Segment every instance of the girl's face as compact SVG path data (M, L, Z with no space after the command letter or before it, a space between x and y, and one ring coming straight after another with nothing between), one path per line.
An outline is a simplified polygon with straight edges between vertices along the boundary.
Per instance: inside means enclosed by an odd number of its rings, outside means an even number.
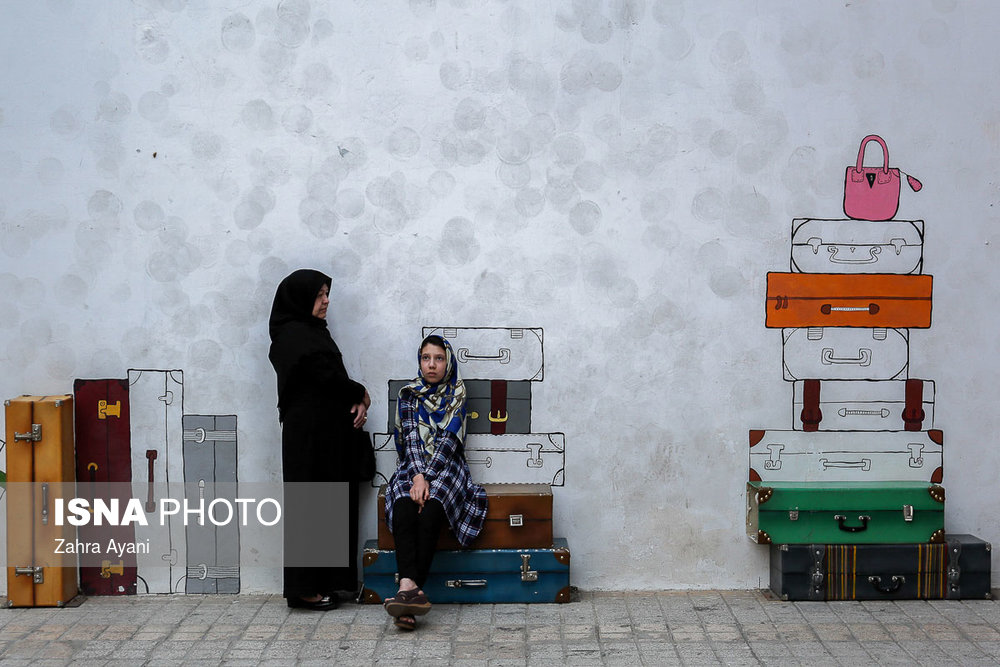
M420 356L420 368L421 374L425 381L431 384L436 384L440 382L444 379L447 368L447 358L445 349L433 344L429 343L422 348Z
M320 289L316 297L312 313L313 316L320 319L325 319L327 315L327 311L329 304L329 288L327 285L323 285Z

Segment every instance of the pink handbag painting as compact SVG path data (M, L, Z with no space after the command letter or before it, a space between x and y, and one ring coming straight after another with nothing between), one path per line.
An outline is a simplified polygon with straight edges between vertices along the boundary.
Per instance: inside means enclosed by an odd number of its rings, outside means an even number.
M879 135L869 135L862 140L855 165L847 167L845 179L844 211L847 216L853 219L873 221L883 221L892 219L897 212L900 192L900 169L889 167L888 149L885 142ZM881 167L863 167L866 145L873 140L881 146L883 154L883 163ZM916 178L906 175L909 186L916 192L923 186Z

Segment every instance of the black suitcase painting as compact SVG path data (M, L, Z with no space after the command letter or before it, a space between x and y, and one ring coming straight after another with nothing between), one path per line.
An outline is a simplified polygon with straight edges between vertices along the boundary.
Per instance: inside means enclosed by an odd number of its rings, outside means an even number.
M202 499L207 512L214 500L226 500L229 507L236 507L237 485L237 419L235 415L183 415L183 442L185 487L190 505ZM240 591L240 549L239 520L234 518L227 520L226 509L215 512L219 525L207 518L203 523L191 519L186 527L186 572L184 591L188 593L215 593L234 594Z
M935 385L933 381L911 378L903 380L883 380L879 381L859 380L838 381L800 380L793 383L793 429L807 431L863 431L897 430L916 431L933 429L934 415Z
M782 600L867 600L890 599L991 599L991 545L979 538L965 534L949 534L943 544L771 544L770 549L770 589Z
M436 553L428 579L423 588L432 603L561 603L570 601L570 551L565 538L555 538L553 548L541 549L500 549L440 551ZM367 540L363 554L364 586L361 600L366 603L377 604L396 594L398 587L395 551L378 549L377 540Z

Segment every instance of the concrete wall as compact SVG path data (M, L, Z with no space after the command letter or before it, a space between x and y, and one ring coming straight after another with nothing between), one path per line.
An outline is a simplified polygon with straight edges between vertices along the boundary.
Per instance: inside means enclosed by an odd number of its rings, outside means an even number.
M910 375L937 381L936 427L944 429L948 530L996 539L998 456L997 241L1000 134L995 37L1000 8L987 0L932 0L829 3L662 0L444 0L376 1L43 0L3 5L0 23L0 395L71 392L74 378L125 378L129 368L184 370L184 413L238 415L239 479L247 482L279 479L280 447L266 321L275 284L295 267L315 267L334 276L330 322L351 374L371 388L373 422L386 420L386 381L415 374L414 351L423 326L536 327L545 330L545 378L533 386L532 428L566 434L565 486L555 489L556 532L571 541L574 584L587 589L740 588L767 585L767 552L743 536L748 428L790 428L792 386L782 380L780 333L764 328L765 274L787 269L793 217L841 217L844 172L864 135L877 132L889 143L891 162L924 181L922 193L903 192L898 218L926 220L925 272L934 275L933 327L910 334ZM278 571L245 567L242 591L279 591ZM374 494L365 493L362 534L375 536ZM244 536L244 566L251 561L252 535Z

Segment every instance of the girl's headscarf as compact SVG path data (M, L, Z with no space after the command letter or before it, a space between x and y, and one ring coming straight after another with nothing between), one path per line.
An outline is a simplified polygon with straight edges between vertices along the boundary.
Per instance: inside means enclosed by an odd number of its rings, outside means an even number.
M400 397L409 394L418 397L418 407L417 412L419 436L428 454L433 456L435 435L440 431L447 431L453 433L461 444L465 442L466 390L458 370L451 345L447 340L442 339L446 355L446 371L442 380L435 384L428 384L421 375L400 390ZM397 401L394 436L397 452L402 459L401 415L400 406ZM418 350L418 367L421 353L422 350Z
M339 358L340 352L329 332L326 320L312 315L317 295L322 287L331 285L331 278L316 270L299 269L282 280L276 291L269 320L269 329L271 344L268 357L275 369L277 377L278 406L280 411L287 382L293 370L303 358L316 353L332 353Z

